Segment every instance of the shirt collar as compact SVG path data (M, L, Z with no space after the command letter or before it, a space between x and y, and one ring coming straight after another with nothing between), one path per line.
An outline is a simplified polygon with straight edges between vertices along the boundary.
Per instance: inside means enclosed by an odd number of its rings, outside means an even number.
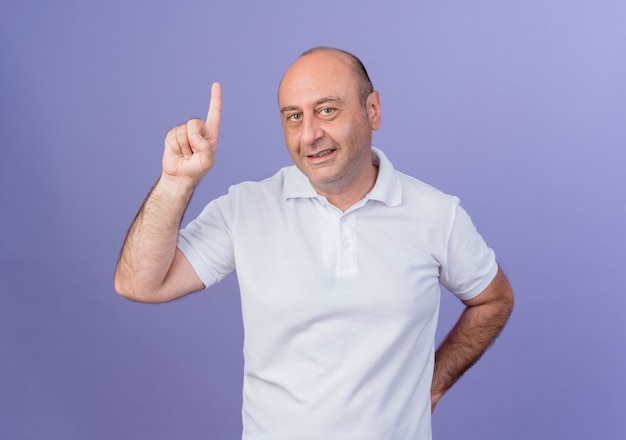
M379 201L384 203L389 206L396 206L401 203L402 195L402 187L391 163L381 150L372 146L372 155L373 163L379 166L378 176L374 186L365 199ZM297 198L315 198L320 197L310 183L307 177L294 165L288 171L285 177L283 192L284 199Z

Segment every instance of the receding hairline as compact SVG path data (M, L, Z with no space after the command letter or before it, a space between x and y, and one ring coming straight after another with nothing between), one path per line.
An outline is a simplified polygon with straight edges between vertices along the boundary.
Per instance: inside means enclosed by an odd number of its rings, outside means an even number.
M359 98L362 105L365 105L367 98L374 90L373 86L366 69L361 60L353 54L345 50L337 48L325 46L319 46L307 50L302 53L290 67L294 65L299 60L304 57L318 53L323 53L323 52L340 55L345 58L348 63L357 83ZM284 78L289 68L280 80L278 91L279 92Z

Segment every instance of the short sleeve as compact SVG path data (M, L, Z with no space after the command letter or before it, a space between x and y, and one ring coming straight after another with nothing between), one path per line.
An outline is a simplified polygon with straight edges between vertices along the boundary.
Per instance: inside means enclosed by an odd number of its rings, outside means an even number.
M481 235L477 231L468 214L460 205L458 198L453 197L455 203L453 217L450 228L446 257L442 264L440 279L441 283L452 293L456 295L459 299L466 300L473 298L482 292L486 288L496 275L498 268L493 250L488 247Z
M212 201L205 207L199 216L188 224L185 228L180 230L177 246L188 260L199 277L206 287L213 285L220 281L235 270L234 248L231 232L231 227L233 216L231 194L228 194Z

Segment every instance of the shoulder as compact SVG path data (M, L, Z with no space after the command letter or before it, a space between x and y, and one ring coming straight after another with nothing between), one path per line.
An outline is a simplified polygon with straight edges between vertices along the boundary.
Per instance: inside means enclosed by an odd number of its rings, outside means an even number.
M396 175L400 181L404 189L413 193L422 195L422 196L441 200L450 198L455 196L450 195L435 187L413 176L404 173L400 171L395 170Z
M253 215L257 216L264 212L273 211L280 206L284 198L283 193L284 183L291 167L280 168L273 176L257 181L244 181L231 185L226 193L208 202L196 220L211 221L231 223L242 216Z
M426 210L432 214L440 213L453 214L456 210L460 203L459 198L453 195L446 193L439 189L414 177L395 170L398 181L402 188L402 201L404 205L410 208L418 208Z
M288 166L278 170L274 175L259 181L244 181L231 186L228 191L228 195L240 198L245 198L250 197L255 198L262 194L272 194L281 197L282 195L286 180L293 167L294 166Z
M383 202L390 207L406 208L410 210L429 211L437 207L448 208L458 203L458 198L447 194L415 177L409 175L395 169L392 163L382 151L373 147L373 160L375 164L379 166L378 178L375 186L371 193L372 198Z

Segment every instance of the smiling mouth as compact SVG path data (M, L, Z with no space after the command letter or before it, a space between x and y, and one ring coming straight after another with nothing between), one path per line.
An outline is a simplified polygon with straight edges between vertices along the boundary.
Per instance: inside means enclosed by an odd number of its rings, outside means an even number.
M323 150L318 153L309 155L306 157L313 158L320 158L328 155L333 153L336 150L332 149L327 149L329 150Z

